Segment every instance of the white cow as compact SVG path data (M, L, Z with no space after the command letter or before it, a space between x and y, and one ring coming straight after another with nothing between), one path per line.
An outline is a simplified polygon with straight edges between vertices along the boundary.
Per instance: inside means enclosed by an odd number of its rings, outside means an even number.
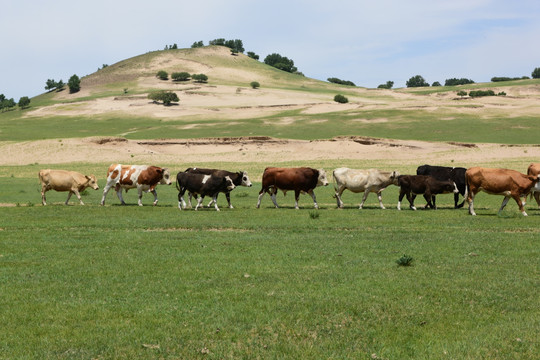
M81 205L85 205L81 199L80 193L88 187L98 190L99 188L96 177L93 175L87 176L74 171L43 169L39 171L39 177L41 185L42 204L46 206L46 198L45 193L49 190L53 190L61 192L69 191L67 199L65 203L67 205L72 194L76 195Z
M333 170L333 176L336 182L335 189L336 192L334 197L337 199L337 206L342 209L344 205L341 199L342 192L347 189L355 193L364 192L363 199L358 209L362 209L367 197L370 192L377 193L381 209L385 209L382 200L381 192L390 185L397 185L397 180L399 175L398 171L387 172L374 169L351 169L343 167Z

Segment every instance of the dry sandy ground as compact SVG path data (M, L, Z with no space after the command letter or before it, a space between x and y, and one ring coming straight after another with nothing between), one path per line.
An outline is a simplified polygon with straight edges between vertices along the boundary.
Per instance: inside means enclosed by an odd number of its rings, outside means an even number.
M407 167L427 163L445 165L465 166L516 163L525 170L527 162L540 160L540 146L504 146L496 144L459 144L393 140L353 137L309 141L299 140L285 140L263 137L241 138L217 138L185 140L172 139L168 140L127 140L123 138L93 137L81 139L47 140L16 143L0 143L0 166L38 164L61 164L70 169L70 163L135 163L179 165L209 162L221 162L245 164L250 163L260 163L264 166L278 164L282 162L295 163L300 166L306 161L323 161L334 160L337 168L345 160L375 167L379 164L393 164Z

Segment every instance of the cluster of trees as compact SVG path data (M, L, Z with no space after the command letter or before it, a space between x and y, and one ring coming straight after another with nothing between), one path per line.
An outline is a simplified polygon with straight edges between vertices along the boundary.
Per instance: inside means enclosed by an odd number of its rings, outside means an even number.
M527 76L524 76L520 77L493 77L491 78L491 82L498 82L509 81L518 80L522 80L531 79Z
M500 92L497 94L492 90L473 90L468 93L469 96L472 97L494 96L506 96L506 92ZM461 97L467 96L467 92L463 90L457 91L457 95Z
M273 53L265 57L264 62L265 64L269 65L281 70L291 73L297 73L298 68L294 66L294 61L277 53Z
M332 78L328 78L327 81L333 83L342 85L353 86L357 86L353 83L355 82L339 79L340 78L330 77Z
M447 79L445 82L445 86L454 86L461 85L472 84L476 83L473 80L464 78L459 79L455 78L450 78L452 79Z
M391 89L393 87L394 83L393 81L387 81L386 84L382 84L377 87L380 89Z
M29 97L25 96L21 97L18 103L13 100L15 99L11 98L6 98L5 94L0 94L0 111L2 112L12 110L14 107L18 105L21 109L28 107L31 101Z
M56 89L58 91L62 90L65 85L65 83L61 80L58 81L58 82L52 79L48 79L46 82L45 90L48 90L49 92Z
M60 79L57 83L56 81L52 79L48 79L46 82L45 90L46 90L50 91L55 90L59 91L63 89L66 84L61 80ZM77 75L73 74L70 78L67 85L68 85L70 93L74 93L80 91L80 79Z
M201 83L207 82L208 80L208 76L204 74L192 74L192 75L187 72L175 72L171 74L171 79L174 81L187 81L191 78L195 81ZM156 77L157 77L161 80L165 80L165 81L169 79L169 75L166 71L162 70L161 70L157 72Z

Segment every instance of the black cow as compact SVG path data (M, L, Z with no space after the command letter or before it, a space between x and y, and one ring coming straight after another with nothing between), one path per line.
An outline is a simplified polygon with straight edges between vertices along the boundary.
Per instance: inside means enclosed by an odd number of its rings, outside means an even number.
M454 194L455 209L460 208L464 206L465 198L464 198L460 205L458 204L459 198L459 194L465 197L466 188L465 176L466 168L460 167L455 167L433 166L427 164L418 167L416 171L417 175L431 175L436 179L442 181L449 180L453 181L456 185L459 192Z
M224 170L203 168L199 168L195 167L186 169L185 172L200 174L210 175L212 174L216 176L221 177L229 176L235 186L242 186L251 187L252 185L250 180L246 171L236 172L232 172ZM231 204L230 197L230 191L226 189L225 193L229 208L234 208ZM191 208L191 198L193 194L190 191L188 203ZM214 200L212 199L208 205L209 208Z
M459 192L454 181L448 180L444 181L440 181L431 176L421 175L402 175L398 177L398 185L400 188L400 194L397 208L401 211L401 202L404 196L406 195L412 210L416 210L414 203L415 196L422 193L427 202L426 208L430 207L436 210L435 197L436 194L455 193Z
M187 190L189 193L200 195L195 210L196 210L200 207L205 196L212 196L215 203L215 210L220 211L217 205L216 197L219 192L232 191L235 187L235 186L229 176L222 177L213 175L197 174L185 172L179 172L177 175L177 179L176 186L179 191L178 198L178 206L181 211L186 205L183 196Z

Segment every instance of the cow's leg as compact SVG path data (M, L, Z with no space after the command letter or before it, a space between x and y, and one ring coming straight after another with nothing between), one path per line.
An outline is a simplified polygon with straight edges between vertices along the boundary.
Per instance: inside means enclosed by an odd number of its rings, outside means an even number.
M300 192L299 190L295 190L295 209L299 209L298 201L299 201Z
M518 205L519 208L521 212L524 216L528 216L524 208L524 205L521 200L519 196L519 195L515 196L512 196Z
M424 209L430 208L434 208L434 204L432 202L432 198L435 198L429 193L427 192L423 194L423 198L424 197L426 201L426 205L425 205Z
M197 204L195 208L195 211L197 211L200 206L201 208L204 198L205 197L201 195L198 199Z
M539 208L540 208L540 192L537 191L533 193L533 195L537 203Z
M401 204L403 197L404 197L406 192L400 189L399 199L398 202L397 209L400 210L401 210Z
M273 202L276 208L280 208L279 207L277 203L276 197L277 191L278 189L273 187L272 192L270 195Z
M311 196L314 202L314 205L315 209L319 209L319 207L316 201L316 197L314 191L312 190L308 192Z
M359 209L362 209L365 202L369 194L369 190L367 189L366 189L363 194L362 201L359 207Z
M407 200L409 201L410 207L413 210L417 210L415 206L414 207L414 202L416 195L417 194L412 194L412 197L410 192L409 192L405 195L407 195Z
M104 188L104 189L101 201L101 203L102 207L105 203L105 199L108 193L111 188L111 184L108 184L108 182Z
M216 210L216 211L220 211L220 209L218 207L217 202L217 198L218 194L215 194L212 198L213 203L214 201L214 206Z
M467 199L467 200L469 204L469 214L473 216L476 216L476 214L474 210L474 200L475 194L474 190L469 188Z
M264 188L259 192L258 201L256 207L256 208L260 208L260 206L261 200L264 195L266 191L265 192Z
M231 209L233 209L234 208L231 203L230 196L230 192L226 192L225 195L228 203L228 207ZM217 195L216 198L217 200Z
M507 204L510 199L510 196L505 196L503 200L500 208L498 212L499 214L502 211ZM521 209L521 201L517 200L515 201L518 202L518 206L520 206L520 211Z
M336 192L334 197L336 198L337 202L337 207L339 208L343 208L344 206L344 204L341 198L342 193L344 192L345 188L342 184Z
M122 186L121 188L118 184L115 186L115 190L120 201L122 205L126 205L123 199L122 192Z
M72 189L69 193L65 204L68 205L69 200L72 194L75 194L80 202L81 205L85 205L84 204L82 200L79 192L78 189Z
M380 192L377 192L377 194L380 206L381 209L385 209L385 208L382 201L382 191L378 191Z
M46 185L44 184L43 183L41 192L42 200L42 205L46 205L46 198L45 194L47 191L48 190Z
M151 191L154 196L154 199L153 206L156 206L158 202L157 192L155 189Z
M143 194L142 187L137 187L138 195L138 206L143 206L142 202L142 198Z

